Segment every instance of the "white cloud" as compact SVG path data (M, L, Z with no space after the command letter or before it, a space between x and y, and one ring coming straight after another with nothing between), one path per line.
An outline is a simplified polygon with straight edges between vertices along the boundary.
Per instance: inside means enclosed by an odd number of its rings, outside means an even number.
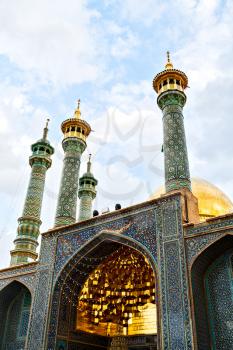
M133 111L131 110L139 109L147 107L153 108L154 104L153 100L155 100L156 96L152 88L151 81L141 80L143 81L138 81L134 83L126 83L128 84L119 83L113 84L109 90L106 89L99 94L99 98L101 102L111 106L114 108L118 108L126 112Z
M9 252L12 247L13 241L16 235L17 223L17 219L21 214L30 174L30 167L28 163L28 158L31 153L30 146L33 142L42 136L42 129L44 125L44 116L48 114L44 109L36 108L31 104L27 95L21 87L17 87L1 82L0 85L0 123L1 127L0 136L1 161L0 182L1 204L1 212L0 245L5 248L1 251L0 266L9 259ZM4 245L1 243L4 239Z
M231 59L233 51L232 34L233 36L233 24L232 20L233 8L233 3L228 1L223 8L222 2L218 0L212 1L203 0L198 3L192 11L183 8L184 14L184 22L177 23L179 29L180 37L183 35L184 25L191 27L192 31L187 36L183 45L176 53L176 64L183 67L189 75L190 81L190 86L200 92L206 88L208 83L222 79L226 76L233 76L233 69L231 63ZM192 16L187 16L187 14L192 14ZM188 18L189 22L185 19Z
M8 2L4 0L0 5L0 52L8 56L12 62L30 75L55 84L69 84L95 80L104 68L106 55L118 62L136 52L141 55L141 44L144 39L154 50L156 64L156 55L161 48L157 48L157 43L140 29L141 23L148 25L153 24L155 33L158 29L165 48L171 42L175 52L172 56L175 67L183 70L188 74L191 88L187 91L188 99L184 112L186 130L192 175L203 177L219 185L233 198L232 174L233 170L232 154L233 150L232 141L233 128L232 117L233 104L232 97L232 87L233 69L232 65L233 7L232 1L223 2L215 0L211 1L179 0L163 4L157 1L133 1L127 0L121 4L121 19L117 18L115 22L106 19L96 11L89 9L85 1L76 2L72 0L68 6L62 1L33 3L25 0ZM99 182L98 193L95 205L101 212L102 207L109 206L112 210L115 203L119 202L124 206L147 199L152 192L163 182L163 156L160 151L162 142L162 115L156 104L156 96L149 81L127 76L129 67L119 64L116 70L111 66L105 76L106 82L109 77L115 81L111 86L96 88L93 96L88 96L89 111L93 118L91 124L94 131L88 139L88 149L83 157L81 175L84 170L87 153L93 153L93 171ZM4 232L11 233L11 240L6 240L5 250L9 250L7 244L14 239L17 225L16 219L20 214L22 207L30 172L27 159L30 153L29 145L38 138L39 125L43 126L43 120L48 111L33 104L23 88L0 83L0 145L2 152L0 179L0 189L7 207L2 212ZM53 158L53 167L48 171L42 216L43 222L42 230L52 227L62 167L63 152L57 135L56 153ZM65 96L64 101L60 101L59 111L67 111ZM96 117L93 101L97 100L101 110ZM119 82L119 76L124 73L127 83ZM137 28L137 34L131 26L132 22ZM143 53L144 63L147 58L145 49ZM143 67L148 76L152 74ZM166 13L164 6L170 9ZM121 71L117 77L115 73Z
M160 113L150 108L146 109L136 109L131 106L131 111L125 112L119 108L115 108L111 107L107 112L93 122L93 129L96 131L89 137L88 144L88 150L93 154L94 164L94 172L99 181L98 190L98 197L97 201L103 206L104 202L113 207L116 201L125 206L146 200L154 190L163 180L163 161L161 152L162 140L162 119ZM121 92L118 86L116 100L123 98L126 86L121 86ZM129 89L129 100L133 99L134 93ZM114 104L113 99L110 100Z
M7 56L11 62L24 71L28 71L42 81L50 81L55 84L59 83L64 85L69 84L95 80L101 70L98 60L99 48L96 41L97 34L96 29L92 23L100 19L100 15L97 11L89 9L85 0L76 1L72 0L67 3L62 0L33 2L28 0L12 1L2 0L0 6L0 53Z
M137 21L142 22L146 25L150 25L151 24L155 21L159 20L165 11L166 5L164 2L157 0L143 0L145 1L137 0L126 0L122 3L123 2L118 2L123 18L132 21L139 22Z
M133 51L138 45L139 44L138 40L134 34L133 34L129 31L127 31L125 35L118 36L111 49L111 55L114 57L120 58L124 58L129 56L132 55Z

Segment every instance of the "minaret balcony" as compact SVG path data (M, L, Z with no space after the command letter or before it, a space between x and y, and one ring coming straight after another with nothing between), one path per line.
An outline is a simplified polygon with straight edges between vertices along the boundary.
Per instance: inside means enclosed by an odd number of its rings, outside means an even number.
M164 82L160 84L159 83L159 87L158 94L160 94L166 91L173 90L183 91L184 90L182 86L181 85L179 80L176 81L176 79L174 82L170 83L168 79L168 83L167 80L164 85Z
M81 131L79 132L75 130L73 131L68 130L70 131L66 131L64 134L64 138L78 138L84 141L85 143L86 141L86 135Z

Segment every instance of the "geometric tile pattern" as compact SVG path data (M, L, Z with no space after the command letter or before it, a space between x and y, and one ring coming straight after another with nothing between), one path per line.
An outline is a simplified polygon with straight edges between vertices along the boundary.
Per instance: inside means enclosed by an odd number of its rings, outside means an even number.
M44 349L43 345L42 345L44 333L46 326L47 319L49 307L48 302L49 304L49 294L51 283L51 276L50 271L46 270L38 271L37 276L36 287L37 285L35 296L35 303L33 306L31 319L28 337L27 349L33 350Z
M78 195L80 200L79 209L79 216L78 221L86 220L92 217L92 202L93 200L96 196L96 190L95 188L98 182L96 180L91 172L91 166L90 157L89 160L87 164L87 172L83 174L83 175L79 180L79 188Z
M157 250L155 242L155 237L154 214L153 210L148 209L145 213L136 211L130 215L120 215L110 221L101 221L88 227L84 227L74 231L75 232L64 235L64 233L58 237L57 243L57 247L54 270L54 278L60 273L62 269L72 256L85 244L90 241L98 234L105 231L105 230L113 232L120 232L127 236L131 237L142 244L149 249L155 260L157 259Z
M148 202L135 207L116 212L112 215L103 215L85 222L78 223L74 226L59 228L45 234L42 239L40 259L39 263L28 266L24 265L0 272L0 289L14 280L22 281L31 291L35 290L33 307L26 350L53 349L53 345L46 347L48 336L50 340L56 338L56 322L46 334L49 318L56 321L59 308L59 290L54 289L57 280L62 276L70 262L87 243L91 244L92 240L102 233L108 232L108 234L121 235L130 240L131 244L140 245L140 249L148 251L156 267L159 291L159 301L161 325L161 349L170 349L181 350L194 348L192 340L192 327L189 301L188 280L186 272L187 262L191 262L200 252L223 235L225 235L224 226L228 227L230 219L222 218L221 231L217 231L214 227L219 225L219 221L211 223L214 232L210 232L210 223L201 225L203 233L196 236L190 236L184 239L179 194L156 200L152 203ZM227 323L226 327L231 327L233 323L226 317L229 304L225 310L221 300L221 306L225 316L220 315ZM213 289L218 290L218 285L214 283L214 279L211 273L208 281ZM215 301L221 295L225 295L225 291L215 295ZM221 279L221 285L227 286L227 282ZM219 278L225 278L223 269ZM195 230L199 229L199 225L195 225ZM57 304L52 301L58 300ZM224 337L222 332L219 336ZM227 349L223 347L218 349Z
M162 349L172 349L176 350L183 349L193 349L192 330L188 285L186 267L185 249L184 245L180 203L178 200L165 202L157 208L156 214L158 245L158 266L161 295L160 301L161 307L163 329L162 344Z
M233 215L228 216L230 217L221 217L221 219L215 218L217 219L212 219L211 221L197 225L192 226L192 225L185 228L185 235L188 236L201 234L213 232L218 230L219 229L225 229L225 232L230 230L232 231L233 223ZM224 231L222 231L223 232L224 234Z
M44 236L42 240L41 253L41 257L43 264L41 267L40 277L38 277L35 299L33 310L33 317L30 329L28 346L30 350L37 350L38 347L45 348L44 337L45 326L48 315L47 305L51 303L50 298L53 293L52 288L53 283L51 279L56 280L57 276L61 274L68 262L85 243L89 242L100 233L105 231L110 232L114 232L118 234L123 234L127 237L132 237L137 242L143 242L146 249L148 249L156 260L155 223L154 207L150 206L143 210L135 210L132 212L122 214L118 212L116 217L110 220L102 216L98 217L95 225L94 223L90 226L83 224L79 229L80 224L76 224L76 229L72 232L69 227L67 228L64 227L56 232ZM50 312L51 319L57 319L58 308L54 303ZM56 335L56 327L53 326L48 337L55 339ZM47 256L51 255L51 251L55 253L54 262ZM56 301L56 291L52 299ZM43 243L46 239L46 244ZM46 248L46 254L44 252Z
M56 259L54 269L54 281L56 281L58 276L63 280L63 270L66 274L66 266L70 264L72 265L72 256L75 261L78 250L84 246L88 241L91 245L91 241L101 233L107 232L110 234L116 234L131 238L138 249L143 252L143 245L150 252L155 262L157 258L156 245L155 211L153 207L143 211L143 212L135 210L135 212L123 215L119 214L116 218L110 221L108 220L102 220L97 224L78 230L76 230L72 233L63 234L58 237ZM49 339L48 348L54 348L55 344L59 307L59 297L60 293L59 282L55 286L55 291L53 297L49 331L48 337ZM137 242L142 244L142 248L138 247Z
M28 266L26 265L20 265L14 268L9 269L4 271L5 270L0 271L0 292L14 281L22 283L22 285L26 286L30 292L33 298L34 295L36 283L36 265L38 264L28 264Z
M190 175L189 168L188 157L184 125L184 120L182 110L186 100L186 96L183 92L172 90L174 91L163 92L158 98L158 104L163 113L163 129L164 141L163 148L164 152L165 174L165 178L166 192L182 188L186 188L191 189Z
M159 273L160 288L161 292L162 322L161 326L163 337L162 336L163 349L184 349L193 349L189 300L186 271L183 236L179 196L173 196L170 198L159 200L157 204L142 210L136 208L133 212L117 215L111 220L106 220L99 218L98 223L87 226L79 227L73 232L63 229L57 239L57 246L54 269L54 282L61 276L66 266L72 258L85 243L90 242L101 232L117 232L139 243L151 252ZM47 349L52 349L54 346L54 341L56 337L56 321L58 316L59 296L59 291L55 284L51 313L49 332L48 336L49 342ZM42 300L47 291L44 287L47 282L45 280L43 287L44 291ZM166 310L166 303L167 299L169 302L169 306ZM168 252L164 255L165 248ZM30 347L30 350L35 349L35 347ZM43 320L42 314L40 322ZM170 221L170 227L167 225Z
M219 239L224 235L222 232L219 232L215 233L211 233L200 236L194 237L186 240L187 260L189 264L190 265L200 253L203 250L209 245Z
M24 348L25 344L25 338L27 333L28 323L29 318L23 314L24 309L22 303L23 303L24 293L21 291L12 301L10 305L7 310L8 315L5 326L5 331L4 338L0 340L4 350L19 350ZM22 326L22 316L24 319L24 323ZM28 310L27 311L28 317L29 315ZM28 309L30 309L30 304ZM23 329L21 328L23 325Z
M208 303L208 311L210 323L210 327L212 343L212 349L225 350L233 349L233 279L231 261L230 259L233 254L232 250L223 255L214 262L208 269L205 280L205 286Z
M93 194L91 191L85 190L86 191L79 192L80 201L79 206L79 214L78 221L81 221L86 220L92 217L92 208Z
M29 258L35 260L36 260L37 256L36 250L38 245L37 241L40 231L41 220L40 219L43 195L44 193L45 178L47 169L52 165L51 156L54 152L54 149L46 139L41 139L32 145L32 156L28 159L32 169L22 216L18 220L19 223L17 232L17 236L14 242L15 244L15 249L11 251L11 265L16 265L29 262Z
M86 145L84 141L78 138L65 138L62 143L65 154L61 181L59 193L58 197L58 201L55 220L55 226L60 226L72 224L76 222L76 216L78 184L79 177L80 161L81 156L86 147Z
M28 188L25 202L22 216L27 216L32 217L36 219L40 219L41 208L42 200L42 196L44 189L46 171L47 171L46 163L43 161L38 161L35 163L33 163L31 174L31 176Z

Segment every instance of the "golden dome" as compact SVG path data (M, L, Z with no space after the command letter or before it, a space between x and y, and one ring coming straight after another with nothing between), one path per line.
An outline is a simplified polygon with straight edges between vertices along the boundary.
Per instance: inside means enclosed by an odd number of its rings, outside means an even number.
M198 178L192 178L191 183L192 181L192 190L193 194L197 197L198 201L200 220L204 221L209 218L215 217L233 212L233 203L219 188L205 180ZM152 199L157 198L161 195L165 193L165 189L163 185L149 198Z

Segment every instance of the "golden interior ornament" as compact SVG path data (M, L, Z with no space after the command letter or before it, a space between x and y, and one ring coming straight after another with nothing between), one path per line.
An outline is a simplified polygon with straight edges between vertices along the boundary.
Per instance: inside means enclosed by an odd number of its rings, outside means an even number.
M120 250L112 254L107 258L90 274L83 287L78 298L77 315L77 322L76 326L77 330L113 337L113 336L130 335L157 334L156 286L154 273L146 258L139 252L131 248L123 246Z

